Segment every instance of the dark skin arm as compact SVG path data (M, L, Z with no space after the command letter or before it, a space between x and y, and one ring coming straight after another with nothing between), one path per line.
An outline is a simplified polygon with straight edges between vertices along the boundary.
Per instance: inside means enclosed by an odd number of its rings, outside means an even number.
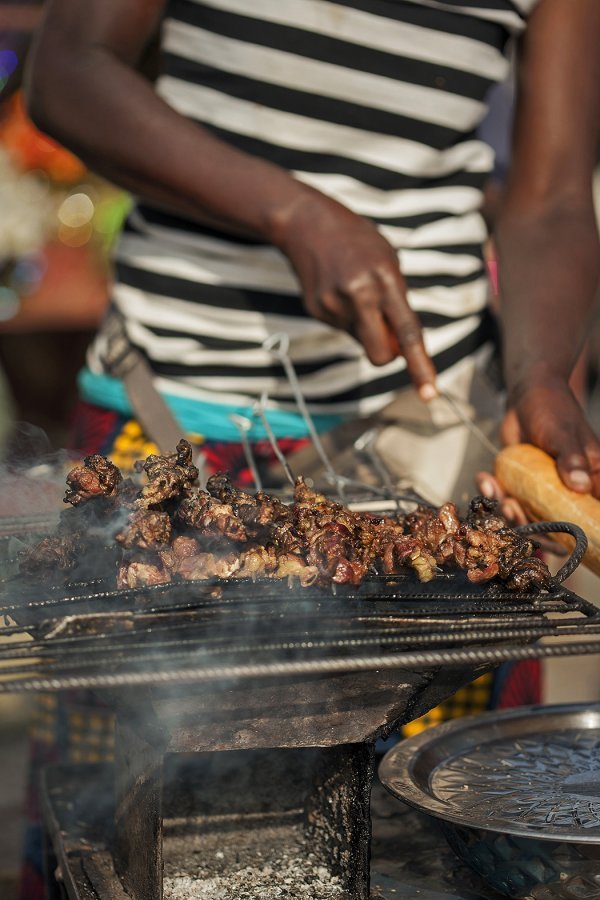
M542 0L533 13L521 48L513 162L505 199L495 235L498 250L505 366L509 411L503 427L506 441L526 440L545 450L556 459L561 478L571 489L600 497L600 445L567 383L590 326L600 271L599 249L591 186L599 145L600 101L600 4L595 0Z
M274 244L287 256L300 281L306 309L313 317L350 332L362 343L370 360L378 366L389 362L399 354L405 355L410 376L425 400L435 394L435 369L424 348L418 318L409 307L396 253L370 222L298 181L281 168L236 150L169 108L135 70L164 13L165 0L62 0L50 0L34 52L29 75L29 111L38 126L75 152L90 167L113 182L164 207L232 232L250 235Z

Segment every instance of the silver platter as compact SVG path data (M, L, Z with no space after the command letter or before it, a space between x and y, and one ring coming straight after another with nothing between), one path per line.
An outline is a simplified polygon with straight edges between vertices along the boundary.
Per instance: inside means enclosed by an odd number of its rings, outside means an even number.
M401 742L384 757L379 770L380 780L391 793L421 810L453 824L517 836L564 842L600 842L600 704L569 704L525 707L464 718L428 730L417 736Z

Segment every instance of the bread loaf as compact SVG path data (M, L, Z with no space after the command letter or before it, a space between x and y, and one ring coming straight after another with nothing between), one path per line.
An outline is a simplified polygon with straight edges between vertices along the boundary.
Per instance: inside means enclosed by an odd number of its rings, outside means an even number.
M589 544L583 563L596 574L600 575L600 502L590 495L576 493L565 486L559 476L554 460L540 449L528 444L520 444L504 448L497 456L495 469L497 478L507 493L518 500L533 521L567 521L580 526L586 534ZM572 550L574 542L568 535L556 534L556 539Z

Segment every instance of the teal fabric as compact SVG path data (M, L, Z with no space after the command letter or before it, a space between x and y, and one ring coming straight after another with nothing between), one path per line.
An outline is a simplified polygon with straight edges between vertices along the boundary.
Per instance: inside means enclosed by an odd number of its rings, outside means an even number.
M185 432L198 434L210 440L232 441L239 442L240 437L238 428L230 421L229 416L233 413L253 419L251 407L226 405L194 400L173 395L165 394L164 398ZM108 375L93 373L85 367L78 375L78 385L81 398L87 402L126 415L134 416L123 382ZM267 410L267 420L276 438L302 438L310 435L305 421L299 413L276 410ZM312 416L317 431L322 432L329 430L344 420L344 416L316 414ZM253 441L265 440L268 436L261 421L256 418L248 437Z

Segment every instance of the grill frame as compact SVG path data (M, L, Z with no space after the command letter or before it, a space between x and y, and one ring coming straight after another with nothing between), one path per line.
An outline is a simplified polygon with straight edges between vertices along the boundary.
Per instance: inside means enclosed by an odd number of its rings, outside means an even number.
M6 577L0 587L0 615L10 615L17 624L3 630L13 642L0 650L0 693L66 689L188 685L229 680L253 682L268 678L301 679L318 675L329 677L345 672L429 668L437 666L495 666L505 661L600 652L600 610L559 583L575 569L586 550L585 534L570 523L539 523L520 529L527 534L570 533L576 540L574 551L558 573L552 590L524 594L507 591L501 584L472 585L461 572L445 573L424 586L411 575L368 576L360 586L300 587L273 579L182 582L126 590L113 588L114 575L70 582L43 583L17 575L18 560L5 558ZM103 548L105 572L117 563L115 548ZM548 637L568 641L546 643ZM177 630L186 640L177 640Z
M0 659L0 691L90 687L98 690L116 712L116 800L113 841L114 866L134 900L162 900L162 847L161 804L164 755L272 748L320 748L325 766L323 777L316 781L310 815L322 824L317 846L327 843L324 836L337 833L340 815L354 827L329 849L334 858L353 859L352 865L335 863L351 896L366 900L369 895L369 794L373 771L374 741L413 719L503 659L573 652L583 641L543 646L530 643L543 635L600 636L600 612L557 581L554 591L525 595L512 594L495 585L474 588L460 575L446 574L426 586L407 576L369 577L360 588L336 587L335 592L312 588L295 591L272 579L174 585L120 592L101 579L73 584L31 585L17 597L10 577L2 584L4 599L0 613L10 614L19 623L8 630L15 642ZM246 657L209 667L205 661L185 669L169 666L166 670L99 674L97 659L89 676L48 670L48 657L66 663L65 646L95 651L104 669L114 667L98 644L157 634L167 622L178 632L191 626L218 624L220 641L224 622L261 624L266 633L279 620L298 638L299 622L307 632L307 614L316 629L302 649L314 658L274 658L275 634L269 632L264 661L257 660L260 645L246 638ZM37 673L34 677L5 680L10 652ZM329 633L334 643L316 649ZM588 641L597 653L600 641ZM17 642L26 633L34 640Z

